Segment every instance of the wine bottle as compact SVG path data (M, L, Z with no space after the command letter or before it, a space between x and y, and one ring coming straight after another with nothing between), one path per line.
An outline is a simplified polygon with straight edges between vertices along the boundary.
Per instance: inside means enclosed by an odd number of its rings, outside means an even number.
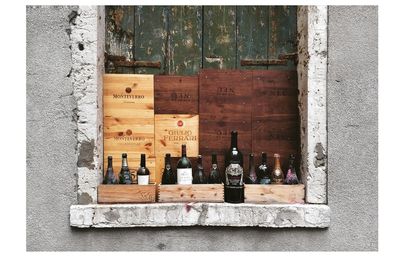
M150 180L150 172L148 168L146 166L146 158L145 154L141 154L141 159L140 166L137 171L137 177L138 185L148 185Z
M127 155L128 154L124 153L122 155L122 163L121 170L119 174L119 183L122 184L132 184L132 177L128 166Z
M186 153L186 146L184 143L182 146L182 156L179 160L177 166L177 184L192 184L193 177L192 174L192 168L190 160L187 158Z
M217 162L217 156L214 152L212 155L212 163L211 170L209 176L208 183L213 184L217 184L221 183L221 179L220 177L219 170Z
M261 184L270 184L271 182L270 173L270 169L268 168L267 161L267 154L264 152L262 152L262 158L261 163L258 168L258 172L259 182Z
M112 162L112 156L108 156L108 161L107 170L103 180L103 184L117 184L118 182L116 176L114 174Z
M246 178L245 183L248 184L258 184L258 178L255 169L254 159L254 155L255 154L251 153L249 155L249 174Z
M274 154L275 161L275 165L271 177L272 175L271 180L273 184L283 184L284 180L284 175L280 165L280 155L278 154Z
M175 184L176 182L175 176L171 165L171 156L168 152L165 156L165 162L164 171L162 177L162 184Z
M295 165L294 166L295 157L292 153L289 158L289 165L286 176L285 180L285 184L298 184L299 182L296 172Z
M243 173L243 155L239 150L237 144L238 135L237 131L231 131L231 146L225 157L226 168L225 171L225 183L224 187L225 191L225 202L234 203L244 203L244 196Z
M204 172L204 169L202 163L202 157L200 154L197 159L197 165L194 172L193 177L193 184L206 184L207 182L206 176Z

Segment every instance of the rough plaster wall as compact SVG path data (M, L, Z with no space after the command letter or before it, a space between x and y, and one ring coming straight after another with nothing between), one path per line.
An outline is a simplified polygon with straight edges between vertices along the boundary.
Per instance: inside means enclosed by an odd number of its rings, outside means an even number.
M76 127L72 119L75 103L71 96L73 91L71 79L66 77L71 67L71 55L68 48L69 38L65 31L69 26L68 16L75 7L27 8L27 250L42 250L313 250L377 250L377 203L377 150L378 146L377 135L377 7L329 7L328 70L328 168L328 191L331 210L331 227L325 230L311 229L217 228L211 227L108 229L74 229L69 227L69 205L76 203L75 179L76 163L75 147L77 142L74 133Z

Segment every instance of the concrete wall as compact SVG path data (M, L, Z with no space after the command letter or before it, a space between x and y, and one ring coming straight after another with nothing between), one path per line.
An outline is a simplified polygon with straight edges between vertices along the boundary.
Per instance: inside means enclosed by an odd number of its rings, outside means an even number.
M221 228L206 227L113 229L74 229L69 227L69 206L77 203L76 188L76 122L73 117L76 106L73 96L72 80L69 74L72 65L68 31L70 15L77 7L27 7L27 251L48 250L377 250L378 228L377 170L378 133L377 100L378 93L377 68L378 50L377 46L378 26L377 7L329 7L328 70L328 203L331 208L331 228L322 230L309 229Z

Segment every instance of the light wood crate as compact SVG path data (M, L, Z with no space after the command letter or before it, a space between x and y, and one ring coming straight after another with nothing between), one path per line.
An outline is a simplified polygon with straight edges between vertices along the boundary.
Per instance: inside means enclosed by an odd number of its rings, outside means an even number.
M164 202L162 203L171 202L224 202L224 186L221 182L221 184L203 184L181 185L176 184L172 185L158 185L158 202Z
M116 203L152 203L156 202L156 197L157 193L156 192L157 188L156 184L143 185L131 184L117 184L103 185L103 184L98 186L98 203L111 203L109 204Z
M279 185L269 184L270 185L253 184L245 185L245 203L275 204L280 204L278 203L286 204L299 203L303 204L305 195L304 184L290 185Z

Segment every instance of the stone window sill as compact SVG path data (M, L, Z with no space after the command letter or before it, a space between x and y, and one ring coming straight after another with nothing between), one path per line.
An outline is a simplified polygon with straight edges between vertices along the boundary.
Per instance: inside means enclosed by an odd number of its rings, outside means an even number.
M330 209L327 205L319 204L270 204L266 205L258 204L200 203L155 203L151 204L104 204L72 205L70 209L70 225L74 227L83 228L88 228L92 227L99 228L147 227L188 226L202 226L261 227L286 228L291 227L324 228L329 227L330 221Z

